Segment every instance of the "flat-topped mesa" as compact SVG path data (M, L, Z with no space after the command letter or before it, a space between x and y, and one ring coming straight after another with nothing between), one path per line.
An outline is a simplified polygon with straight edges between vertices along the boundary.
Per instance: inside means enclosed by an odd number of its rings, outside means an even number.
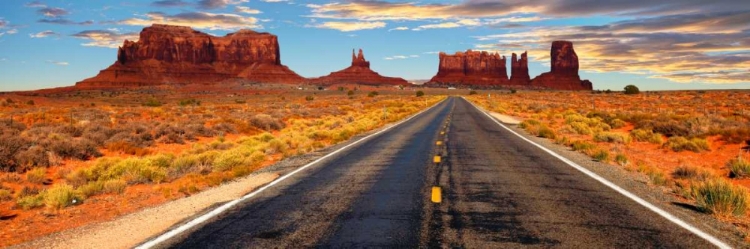
M527 52L521 53L520 59L517 59L517 55L514 53L512 53L511 64L511 72L510 83L513 85L527 85L530 83L531 79L529 75L528 69L528 65Z
M348 84L382 85L408 85L408 82L402 78L388 77L382 76L370 69L370 62L365 60L362 49L360 49L358 55L354 56L354 51L352 54L352 62L350 67L330 74L326 76L311 79L308 81L310 84L321 85Z
M578 74L579 66L578 57L574 50L572 42L566 41L554 41L552 44L550 53L551 63L551 71L540 75L531 81L531 85L541 87L562 90L592 90L593 88L591 81L585 80L581 81L580 77Z
M491 53L468 50L465 52L457 52L451 55L441 52L439 56L440 61L437 75L432 78L428 84L435 85L481 85L485 86L507 84L508 80L506 65L506 56L501 56L497 53Z
M155 24L143 29L137 42L126 40L118 50L117 61L107 69L103 70L96 76L77 83L76 87L126 87L150 85L203 83L210 84L233 78L242 78L258 82L281 83L303 83L303 78L281 64L279 44L276 36L268 33L261 33L250 30L241 30L219 38L194 30L189 27Z

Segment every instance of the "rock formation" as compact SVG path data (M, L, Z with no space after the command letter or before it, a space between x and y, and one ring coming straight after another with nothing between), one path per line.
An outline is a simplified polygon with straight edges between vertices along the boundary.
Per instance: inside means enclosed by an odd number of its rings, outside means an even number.
M538 76L531 81L531 85L534 86L562 90L592 90L593 88L591 82L587 80L581 81L578 71L579 67L578 57L574 50L572 42L566 41L553 41L550 54L551 60L551 72L544 73Z
M492 53L469 50L465 52L458 52L453 55L449 55L442 52L439 55L440 62L438 72L427 84L430 85L476 85L487 86L508 84L508 79L506 65L506 56L501 56L497 53Z
M356 57L353 50L352 55L352 62L350 67L330 74L322 77L310 79L309 83L317 85L349 84L383 85L381 84L394 85L406 85L409 83L402 78L388 77L382 76L370 69L370 62L365 60L362 49L360 49Z
M169 84L188 84L192 83L209 84L232 78L239 78L257 82L280 83L300 83L305 80L280 62L279 44L276 36L268 33L260 33L249 30L243 30L220 37L212 36L187 27L156 24L143 29L137 42L127 41L119 48L116 62L96 76L77 83L75 87L84 88L127 87Z
M528 65L527 52L521 53L521 58L517 60L517 55L514 53L512 53L511 64L511 70L510 85L528 85L531 81L528 70Z

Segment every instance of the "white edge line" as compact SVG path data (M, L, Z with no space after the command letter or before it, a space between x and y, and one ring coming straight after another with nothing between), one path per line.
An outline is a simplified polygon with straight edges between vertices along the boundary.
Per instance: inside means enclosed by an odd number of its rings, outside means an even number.
M672 222L702 238L719 248L733 248L720 240L705 232L691 225L677 217L630 192L609 181L593 172L558 154L546 148L517 133L499 122L482 109L464 98L468 102L488 117L498 125L526 141L555 157L588 176L594 179L643 206Z
M340 148L305 165L281 177L258 189L238 199L226 203L221 206L182 225L136 247L138 249L145 249L152 248L174 237L223 213L243 201L253 197L267 189L304 170L313 165L364 141L376 136L402 124L427 111L449 99L447 98L409 117L379 131Z

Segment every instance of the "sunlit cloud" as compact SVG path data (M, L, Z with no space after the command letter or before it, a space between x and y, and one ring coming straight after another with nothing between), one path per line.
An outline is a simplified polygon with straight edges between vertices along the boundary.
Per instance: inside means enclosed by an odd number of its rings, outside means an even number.
M34 1L24 4L25 7L36 8L43 8L47 7L47 5L39 1Z
M260 10L254 9L248 7L242 6L236 6L235 8L235 12L249 14L258 14L262 13Z
M69 14L71 13L66 10L61 8L51 7L45 7L37 10L37 14L38 13L47 17L57 17L64 16Z
M446 22L442 23L434 24L421 25L416 28L412 29L413 30L418 31L426 29L436 29L455 28L462 27L477 26L481 25L481 22L477 20L473 19L464 19L454 22Z
M348 32L362 30L375 29L387 27L385 22L323 22L323 23L307 25L310 27L338 30L344 32Z
M385 60L401 60L413 58L419 58L419 55L394 55L396 56L392 56L383 58Z
M50 30L46 30L35 34L30 34L28 35L32 38L45 38L51 36L59 36L59 34Z
M68 66L69 64L68 62L60 61L47 60L47 64L48 63L60 66Z
M187 26L200 29L221 30L234 30L246 28L253 28L258 29L263 27L258 24L258 19L251 17L245 17L234 14L218 14L203 12L187 12L174 15L170 15L160 12L150 12L143 18L132 18L119 21L118 24L140 26L149 26L153 24L165 24Z
M197 2L198 7L205 9L214 9L223 8L227 6L228 5L235 5L248 2L248 0L201 0Z
M151 6L162 7L182 7L190 5L190 3L182 1L183 0L163 0L159 1L156 1L152 2Z
M398 27L391 29L387 30L390 32L391 31L402 31L409 30L409 28L404 26L400 26L402 27Z
M40 23L54 24L65 25L91 25L95 23L89 19L88 21L76 22L68 19L62 18L58 18L54 19L41 19L37 21Z
M85 46L100 47L113 48L118 48L122 43L123 45L124 40L137 41L139 40L139 33L120 33L116 30L89 30L80 32L71 36L78 38L87 40L89 41L80 45Z

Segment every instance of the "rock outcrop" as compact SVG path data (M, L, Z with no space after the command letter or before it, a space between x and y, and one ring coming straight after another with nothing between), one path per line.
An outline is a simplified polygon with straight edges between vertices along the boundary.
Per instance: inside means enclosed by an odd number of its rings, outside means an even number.
M578 74L579 66L578 57L574 50L572 42L566 41L553 41L551 48L550 56L551 58L551 71L542 74L538 76L531 81L531 85L537 87L541 87L562 90L592 90L593 87L590 81L586 80L582 81Z
M382 76L370 69L370 62L366 60L362 51L361 48L356 56L352 51L352 62L350 67L330 74L325 76L308 80L310 84L321 85L346 84L385 85L406 85L409 83L402 78L388 77Z
M127 41L119 48L116 62L96 76L77 83L76 87L85 88L128 87L173 84L213 84L226 79L239 78L257 82L280 83L302 83L305 79L281 64L279 44L276 36L268 33L260 33L249 30L243 30L220 37L212 36L187 27L156 24L143 29L137 42Z
M440 61L437 75L430 80L426 85L477 85L484 86L503 85L508 83L508 79L506 65L506 56L501 56L497 53L492 53L469 50L465 52L458 52L452 55L441 52L438 57Z
M511 64L511 70L510 85L528 85L531 79L529 75L528 69L528 65L527 52L521 53L520 59L517 59L517 55L514 53L512 53Z

